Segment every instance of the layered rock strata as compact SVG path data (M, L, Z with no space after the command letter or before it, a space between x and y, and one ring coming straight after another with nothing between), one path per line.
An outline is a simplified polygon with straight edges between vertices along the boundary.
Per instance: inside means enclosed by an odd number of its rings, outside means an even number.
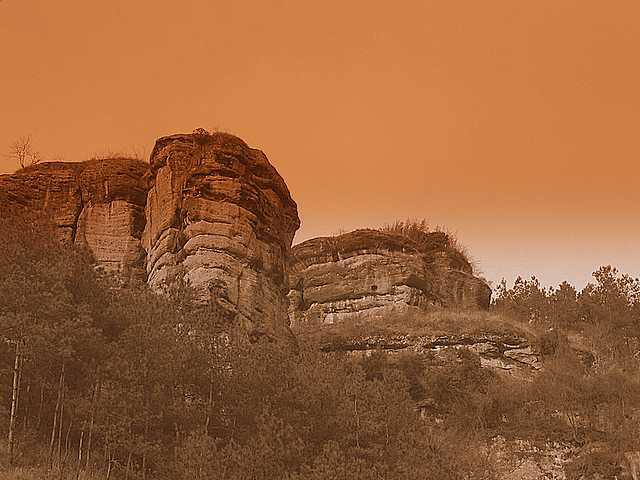
M479 333L477 334L426 335L373 335L342 338L322 342L321 348L325 351L346 351L355 353L366 354L377 351L384 351L391 354L406 351L444 358L449 351L456 350L466 350L478 355L482 366L497 371L516 373L520 370L529 371L539 370L541 366L541 355L528 339L516 334Z
M4 208L23 207L35 212L40 212L51 218L63 240L86 246L93 254L97 263L109 271L126 272L143 275L145 254L140 241L144 227L144 210L147 188L143 177L149 166L144 162L125 158L114 158L74 163L48 162L26 168L14 174L0 176L0 203Z
M173 135L158 139L151 154L149 179L151 185L146 202L146 226L143 237L143 244L147 254L146 266L149 284L156 290L180 277L195 287L203 300L213 295L239 325L250 331L282 336L288 333L287 302L288 282L286 264L294 234L300 224L296 206L284 181L260 150L250 148L239 138L223 133L196 133Z
M335 237L322 237L309 240L293 247L289 271L292 288L289 294L290 304L289 314L292 326L308 323L330 324L402 313L413 307L426 311L433 308L488 308L491 291L485 282L473 275L471 265L451 244L449 237L441 232L425 233L419 242L398 234L372 230L358 230Z

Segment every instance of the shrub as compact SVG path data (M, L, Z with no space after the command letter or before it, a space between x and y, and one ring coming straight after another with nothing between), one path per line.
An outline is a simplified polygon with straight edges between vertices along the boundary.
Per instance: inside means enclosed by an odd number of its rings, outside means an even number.
M554 330L549 330L537 336L535 342L537 351L544 356L549 356L561 353L562 352L566 352L569 347L568 340L566 335L557 330L553 329Z
M475 263L466 249L455 235L450 232L437 228L432 230L428 223L425 219L419 220L414 220L408 219L405 221L396 220L394 223L383 226L379 230L383 232L399 235L408 239L416 245L416 249L421 253L430 254L437 250L444 249L450 256L453 261L454 266L462 270L470 269L473 271L477 270Z
M621 456L613 452L607 451L596 451L581 455L567 463L564 468L567 480L578 480L595 478L612 479L620 477L622 470L621 466L622 462Z

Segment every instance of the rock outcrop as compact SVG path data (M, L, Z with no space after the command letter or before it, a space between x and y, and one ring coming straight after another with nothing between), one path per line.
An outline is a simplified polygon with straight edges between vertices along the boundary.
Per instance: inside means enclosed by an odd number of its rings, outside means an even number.
M26 168L14 174L0 176L0 204L5 208L19 206L48 215L57 227L61 238L66 241L86 246L93 254L98 264L110 271L144 274L144 255L140 240L144 227L144 208L147 189L143 177L148 168L147 164L138 160L122 158L115 158L74 163L54 162L43 163Z
M410 307L424 311L435 308L486 308L491 294L485 282L473 275L471 266L443 232L424 233L420 238L376 230L360 230L335 237L325 237L308 240L291 249L291 241L300 224L296 206L284 181L262 152L252 148L235 136L198 129L191 134L179 134L158 138L148 164L137 160L118 158L73 163L53 162L31 166L12 175L0 175L0 201L4 207L18 205L50 215L64 240L88 247L99 265L109 270L139 276L157 291L179 278L189 281L203 299L215 298L237 325L254 332L278 336L289 334L289 326L312 322L324 324L407 311Z
M321 343L321 348L325 351L343 351L361 354L368 354L381 351L391 354L402 352L412 352L420 355L425 354L448 361L447 354L452 351L465 350L478 355L481 366L491 369L497 372L527 377L533 372L541 369L541 356L530 340L523 336L513 333L464 333L466 334L433 335L390 334L384 335L365 335L346 337L329 337Z
M107 270L145 278L153 289L160 290L179 276L188 281L207 299L213 296L233 318L236 324L250 332L289 337L287 309L289 288L286 267L293 237L300 224L296 206L284 181L261 151L249 147L239 138L223 133L211 134L198 128L193 134L175 135L161 138L157 141L148 164L142 161L119 158L72 163L48 162L25 168L14 174L0 176L0 201L3 208L22 207L50 216L63 240L85 246L92 252L98 264Z
M192 134L171 135L157 140L150 159L150 182L152 186L148 194L143 244L147 254L148 282L155 290L181 276L198 290L202 299L213 295L245 331L280 336L288 334L287 295L289 288L286 265L293 237L300 224L296 206L284 181L260 150L250 148L240 139L228 134L197 131Z
M485 282L472 274L472 267L462 254L452 247L449 237L443 232L426 233L417 241L399 234L373 230L357 230L340 236L313 238L293 247L289 270L291 283L289 316L293 326L305 323L330 324L391 314L403 313L410 308L425 310L436 308L487 308L490 300L491 290Z
M532 441L525 439L507 439L499 434L487 442L486 451L491 453L495 462L497 478L501 480L566 480L565 466L579 455L579 447L568 442L549 441Z
M57 227L61 238L66 241L70 242L74 240L77 227L77 221L83 206L82 197L78 177L83 167L82 163L51 162L41 164L21 170L13 175L0 175L0 201L4 210L14 207L24 207L32 211L40 211L49 216Z
M79 182L82 194L83 208L78 219L75 237L75 243L87 245L99 263L113 271L132 269L139 275L144 277L143 271L145 256L141 243L141 239L145 223L144 212L147 190L147 186L143 178L148 168L147 164L137 161L104 160L88 162L79 176Z

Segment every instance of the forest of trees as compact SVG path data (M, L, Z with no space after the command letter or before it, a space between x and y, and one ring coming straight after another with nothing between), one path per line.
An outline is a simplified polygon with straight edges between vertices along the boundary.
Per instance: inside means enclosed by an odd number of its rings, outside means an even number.
M640 282L607 266L594 273L595 282L579 292L565 282L556 289L543 289L536 279L518 280L512 288L500 285L492 308L539 329L539 347L545 355L545 369L529 383L513 383L480 366L479 356L467 351L451 351L452 362L445 365L427 356L404 354L392 360L382 353L360 359L344 353L322 353L317 345L300 340L297 349L266 340L252 343L234 329L214 299L205 305L194 302L190 287L178 284L159 297L142 284L124 284L94 269L88 252L60 244L50 223L21 214L0 218L0 242L5 248L0 260L0 423L7 434L0 460L6 465L35 466L52 478L173 479L288 479L293 480L366 479L496 479L496 467L487 443L494 435L573 442L579 446L597 439L603 445L598 454L576 460L566 468L570 479L597 472L618 472L624 452L639 450L640 386L638 375ZM587 338L593 358L588 362L569 345L571 335ZM433 405L432 421L420 417L415 404L426 399Z
M516 320L560 333L581 333L594 341L590 349L605 363L614 361L637 360L640 353L640 280L620 272L612 266L603 266L593 273L594 281L578 292L574 286L565 281L556 288L543 288L536 276L526 281L518 276L512 288L508 288L504 280L498 285L492 308Z
M456 478L481 469L482 462L461 462L454 456L467 446L453 448L447 439L419 421L407 374L395 367L384 367L384 374L369 375L363 365L345 355L326 355L310 344L294 350L277 343L250 343L240 334L234 333L215 301L203 306L192 301L190 289L182 284L159 297L140 284L123 285L93 269L88 253L58 243L52 226L35 218L17 216L0 221L0 242L6 247L0 263L3 287L0 291L0 376L3 429L8 433L5 462L17 465L37 465L47 469L54 478L77 478L95 474L101 478L168 478L291 479L424 477L424 471L433 472L434 478Z

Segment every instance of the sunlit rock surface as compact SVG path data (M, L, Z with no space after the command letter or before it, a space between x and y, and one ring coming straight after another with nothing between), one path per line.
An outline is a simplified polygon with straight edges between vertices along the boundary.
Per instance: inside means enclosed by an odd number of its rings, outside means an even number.
M249 148L240 138L223 133L180 134L159 138L150 157L150 188L146 205L146 224L143 241L147 256L146 266L149 284L157 290L181 277L196 288L203 299L213 296L233 317L236 323L250 332L279 336L288 335L287 294L289 287L286 265L293 237L300 224L296 206L284 181L260 150Z

